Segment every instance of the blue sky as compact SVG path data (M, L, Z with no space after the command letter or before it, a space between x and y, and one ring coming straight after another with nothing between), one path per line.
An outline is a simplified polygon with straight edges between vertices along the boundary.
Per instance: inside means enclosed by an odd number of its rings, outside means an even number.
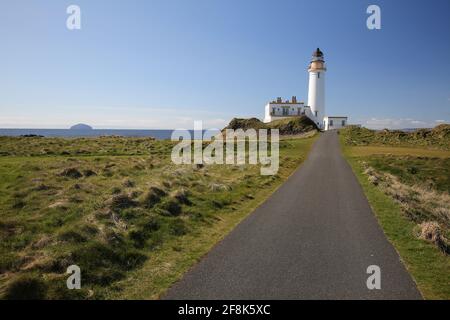
M233 117L263 117L263 108L266 102L279 96L289 98L293 95L306 102L308 80L307 67L313 50L319 46L324 52L328 69L326 87L326 113L330 115L348 115L351 122L375 128L390 127L427 127L450 121L450 0L410 1L349 0L345 1L253 0L180 0L116 1L86 0L58 1L50 0L32 1L10 0L2 1L0 13L0 127L37 128L65 128L80 121L98 128L161 128L192 127L194 120L203 120L206 127L221 127ZM80 5L82 30L69 31L66 27L66 8L71 4ZM366 26L367 8L371 3L381 6L381 30L368 30Z

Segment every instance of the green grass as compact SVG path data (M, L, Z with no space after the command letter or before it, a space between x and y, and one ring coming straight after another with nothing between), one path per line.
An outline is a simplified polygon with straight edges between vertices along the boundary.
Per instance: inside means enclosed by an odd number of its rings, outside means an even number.
M423 147L399 146L374 146L370 145L364 146L355 146L347 145L348 150L355 156L385 155L409 156L422 157L445 158L450 158L450 151L446 150L432 149L428 149Z
M260 176L259 165L214 165L199 167L187 165L173 165L170 159L173 142L109 137L69 139L47 138L1 138L0 177L0 296L4 298L33 297L53 299L158 298L164 291L240 221L269 196L302 162L316 137L280 141L280 169L276 176ZM66 267L72 264L80 265L82 275L82 290L70 290L65 289Z
M317 130L318 129L315 123L311 119L304 115L300 116L290 117L287 118L275 120L269 123L262 123L258 118L243 119L233 118L229 124L226 128L232 129L236 129L240 128L245 130L250 128L255 129L278 129L280 134L288 136L291 135L297 135Z
M427 149L417 149L420 157L404 156L393 156L397 148L390 148L388 155L382 155L377 151L378 156L374 157L370 149L360 149L360 147L352 147L346 144L346 136L341 134L340 138L344 154L356 175L380 224L389 240L398 251L406 267L415 280L420 291L426 299L450 299L450 258L442 252L433 244L417 238L414 232L417 224L409 219L403 210L401 205L395 201L380 188L369 182L368 177L364 172L363 162L369 163L378 170L388 172L399 177L405 184L415 184L435 178L435 182L433 187L445 191L448 187L448 177L442 177L442 170L448 170L448 159L430 158L421 158Z
M378 171L387 172L400 178L400 181L409 185L419 185L426 186L437 191L450 193L450 157L446 158L439 158L419 156L413 156L378 155L365 158L367 163Z
M445 150L450 151L450 124L441 124L432 129L419 129L412 132L405 132L398 130L386 130L376 131L361 127L349 126L342 130L341 131L341 135L346 145L352 146L385 146L420 147L424 147L428 149Z

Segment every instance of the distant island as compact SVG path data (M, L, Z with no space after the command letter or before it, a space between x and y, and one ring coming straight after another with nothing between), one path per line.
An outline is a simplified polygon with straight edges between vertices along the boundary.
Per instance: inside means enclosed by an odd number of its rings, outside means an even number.
M70 130L92 130L94 129L90 126L89 125L80 123L70 127Z

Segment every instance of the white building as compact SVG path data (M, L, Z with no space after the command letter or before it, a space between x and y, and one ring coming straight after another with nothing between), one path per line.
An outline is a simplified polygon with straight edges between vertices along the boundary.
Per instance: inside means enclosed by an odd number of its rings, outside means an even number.
M264 122L266 123L270 122L274 120L297 116L306 115L310 116L311 114L309 107L305 106L303 102L297 101L296 96L293 96L291 100L282 101L281 97L279 97L275 100L268 103L265 107L265 115Z
M290 117L305 115L314 121L320 129L326 130L335 129L347 125L347 117L325 117L325 74L327 70L325 64L323 52L318 48L314 52L308 68L309 76L308 103L306 106L303 102L298 102L295 96L292 97L292 101L287 100L283 102L281 98L277 98L277 100L269 102L265 107L265 113L264 122L270 122L274 120Z
M326 130L338 129L346 126L348 118L347 117L337 116L325 116L323 122L323 129Z

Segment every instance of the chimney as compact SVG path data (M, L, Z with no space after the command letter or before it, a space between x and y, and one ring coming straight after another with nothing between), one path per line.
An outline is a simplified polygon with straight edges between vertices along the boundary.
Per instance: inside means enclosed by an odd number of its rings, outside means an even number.
M277 103L282 103L282 101L281 97L277 97Z
M297 101L296 96L292 96L292 103L297 103Z

